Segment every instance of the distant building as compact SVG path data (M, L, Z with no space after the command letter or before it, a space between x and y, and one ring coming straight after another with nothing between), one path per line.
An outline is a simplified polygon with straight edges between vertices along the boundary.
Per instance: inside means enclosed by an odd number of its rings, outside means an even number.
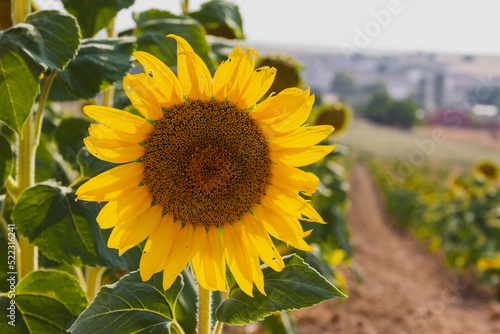
M454 127L470 127L472 124L471 119L467 110L463 109L453 108L447 108L443 107L441 108L437 108L429 114L426 120L429 125L449 126Z
M472 113L475 120L480 127L493 131L497 131L500 130L500 115L497 106L493 105L486 105L478 104L472 107Z

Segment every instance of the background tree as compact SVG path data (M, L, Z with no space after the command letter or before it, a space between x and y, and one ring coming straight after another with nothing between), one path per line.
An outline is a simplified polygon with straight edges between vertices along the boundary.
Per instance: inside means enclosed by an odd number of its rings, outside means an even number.
M416 123L416 113L417 107L414 102L409 99L398 101L393 100L385 91L374 95L372 97L366 104L362 106L361 111L364 117L376 123L407 128L409 128Z
M354 79L348 74L344 72L338 72L335 76L332 84L333 92L337 93L341 98L345 98L357 92L358 86Z

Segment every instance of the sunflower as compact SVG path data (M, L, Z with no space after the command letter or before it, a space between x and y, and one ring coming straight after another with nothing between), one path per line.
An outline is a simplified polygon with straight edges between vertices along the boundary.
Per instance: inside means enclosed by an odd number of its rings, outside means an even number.
M277 73L276 77L268 91L263 95L266 97L273 93L278 93L287 88L296 87L300 87L302 82L300 74L301 70L300 66L290 57L286 57L282 55L268 55L258 60L257 67L263 67L265 66L269 67L273 67L276 69Z
M337 136L342 133L349 128L351 122L352 116L352 111L348 104L344 102L339 101L329 105L323 105L317 108L313 111L311 116L309 120L312 124L319 125L331 125L334 127L335 131L334 135Z
M161 61L146 52L135 52L134 56L143 65L145 73L125 76L123 86L131 101L144 118L113 108L92 105L84 107L84 113L99 123L90 125L88 137L83 140L89 151L100 159L120 165L93 178L81 186L76 193L78 200L107 202L96 219L102 229L113 228L107 247L119 249L119 255L147 239L140 262L140 274L144 281L163 269L163 288L168 289L182 270L189 264L200 285L207 290L225 290L226 264L242 290L252 297L253 283L265 295L260 260L276 271L283 270L284 263L270 236L298 249L308 251L313 250L303 239L311 232L303 230L299 219L324 223L321 217L299 193L311 196L319 183L316 176L296 168L318 161L332 150L334 146L313 146L334 131L331 126L300 127L309 115L314 99L309 90L289 89L254 106L272 84L276 72L274 68L264 67L253 70L257 51L249 49L244 52L238 45L217 69L213 78L201 59L183 38L170 34L177 42L177 76Z
M492 161L487 160L483 160L476 164L475 170L478 174L483 176L492 181L498 179L500 173L500 169L498 165Z

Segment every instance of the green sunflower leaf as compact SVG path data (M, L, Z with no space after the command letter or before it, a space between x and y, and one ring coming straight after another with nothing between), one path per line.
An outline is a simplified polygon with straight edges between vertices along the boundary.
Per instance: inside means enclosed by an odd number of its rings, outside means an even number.
M265 319L259 323L266 333L279 334L297 334L294 322L292 318L288 312L281 312L277 314L273 314Z
M10 174L12 170L13 164L13 156L10 143L4 136L0 134L0 190L4 185L6 180Z
M23 125L30 112L39 89L38 81L41 73L47 70L62 70L74 56L80 43L79 28L74 18L70 15L53 10L36 12L28 16L25 23L18 24L6 30L0 37L0 102L0 119L19 134Z
M65 160L74 166L77 166L77 154L84 145L83 138L88 136L88 129L91 121L80 118L69 118L67 119L63 119L56 128L54 134L54 138L59 152Z
M272 269L266 266L262 266L267 297L263 295L255 288L253 292L254 298L247 295L235 285L229 286L229 298L222 302L216 312L217 320L234 325L242 325L261 320L275 312L292 310L296 309L307 308L332 298L342 298L346 297L342 293L315 270L306 263L297 255L291 255L283 258L286 267L280 272L276 272Z
M0 321L0 333L39 334L51 334L64 333L84 310L88 303L85 294L76 278L67 273L59 271L34 271L25 276L15 287L15 292L11 294L7 293L0 296L0 309L8 311L7 316L4 315ZM10 308L14 308L13 317L8 316L12 314ZM12 295L13 299L8 298ZM12 324L8 323L15 320ZM15 302L13 305L11 300Z
M50 100L61 101L79 99L89 99L95 97L96 94L105 89L110 87L114 82L121 80L130 69L132 64L131 55L135 48L135 37L122 37L102 40L94 39L89 39L83 40L77 56L68 65L65 70L59 73L55 79L52 86L50 96Z
M58 155L54 154L56 148L50 139L51 135L42 131L36 153L35 183L43 182L51 179L61 183L63 185L70 185L71 170L65 161ZM44 121L45 124L46 119Z
M207 36L207 40L210 45L211 49L211 53L212 57L216 60L216 62L220 64L223 61L227 60L229 55L236 46L239 45L244 48L241 41L236 40L232 40L220 37L212 36Z
M20 134L24 123L30 112L39 89L38 80L36 74L40 75L41 72L31 68L21 56L16 53L1 47L0 42L0 102L0 121L4 122L13 130Z
M242 19L237 5L230 2L218 0L213 0L203 4L202 5L200 11L189 13L189 15L197 20L205 27L207 34L232 39L244 39Z
M63 0L62 2L67 10L76 17L81 28L83 37L86 38L92 37L99 31L108 26L111 21L117 14L121 10L129 7L133 4L135 0L87 0L83 1L79 0Z
M83 147L78 154L77 159L78 163L80 166L81 177L90 178L95 176L117 166L117 165L112 163L101 160L97 158L93 155L89 153L86 147Z
M76 21L73 16L54 10L44 10L30 14L27 18L25 23L18 24L10 28L3 33L0 40L1 46L19 54L28 62L32 62L37 65L42 67L44 71L48 69L55 70L62 70L75 55L80 43L80 32Z
M184 16L178 16L166 11L153 9L140 13L134 13L133 17L137 24L136 34L138 45L138 50L144 51L152 54L160 59L168 66L175 66L177 62L177 45L175 39L164 37L169 34L174 34L183 37L190 44L197 55L199 55L208 66L215 65L215 61L209 57L210 47L206 40L205 31L202 25L197 21L191 18Z
M24 191L16 205L11 216L16 226L18 233L26 237L34 244L49 258L56 261L63 261L71 265L77 265L100 266L119 269L124 268L131 270L137 269L141 252L137 246L120 257L117 250L110 249L106 246L111 230L100 230L96 220L101 204L93 202L75 201L76 197L74 189L63 187L55 187L47 185L37 185Z
M115 333L126 334L139 333L162 334L171 332L177 299L184 286L182 275L179 275L169 290L164 291L162 284L162 273L156 273L148 282L142 282L139 272L136 271L123 277L115 284L102 287L94 300L80 316L68 332L75 334L100 334Z

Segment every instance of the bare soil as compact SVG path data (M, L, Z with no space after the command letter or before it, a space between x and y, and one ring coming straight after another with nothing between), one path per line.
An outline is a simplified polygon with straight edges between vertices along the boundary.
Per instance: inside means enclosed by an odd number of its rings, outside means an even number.
M346 301L331 300L309 309L299 311L294 314L297 324L297 331L301 334L339 333L354 334L419 334L423 333L450 334L489 334L500 333L500 313L497 305L493 303L491 293L477 290L467 279L445 267L439 255L429 253L421 242L417 241L409 231L396 225L384 212L384 204L369 172L364 165L357 164L353 168L350 178L351 190L350 194L351 208L348 214L348 220L351 224L354 260L361 269L364 280L362 284L358 282L350 270L344 270L349 290L349 297Z

